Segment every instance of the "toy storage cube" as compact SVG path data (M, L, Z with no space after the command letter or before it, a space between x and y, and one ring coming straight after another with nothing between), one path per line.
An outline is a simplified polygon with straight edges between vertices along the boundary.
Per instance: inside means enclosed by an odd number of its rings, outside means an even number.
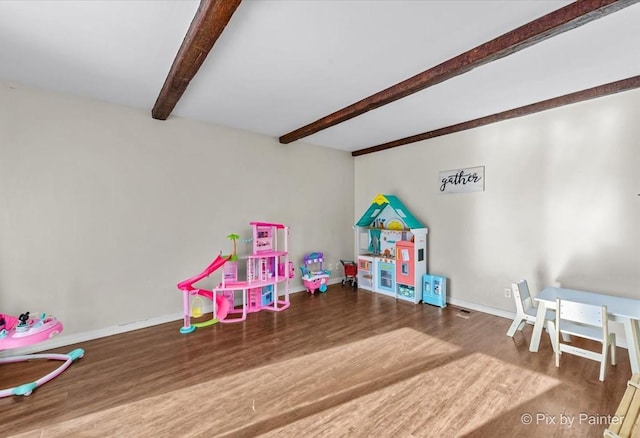
M446 277L426 274L423 277L423 298L422 296L423 303L434 305L442 308L446 307Z
M416 298L416 291L414 287L409 285L397 284L397 298L407 300L415 303L419 301L420 297Z
M373 277L373 272L374 268L373 264L373 258L368 256L358 256L358 269L357 267L358 275L357 282L359 288L367 290L372 291L374 290Z

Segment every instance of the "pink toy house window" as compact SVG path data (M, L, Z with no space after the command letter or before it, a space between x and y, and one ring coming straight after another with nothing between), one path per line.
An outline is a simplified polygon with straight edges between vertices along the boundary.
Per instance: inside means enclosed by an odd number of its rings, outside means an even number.
M266 227L256 226L255 248L255 252L260 252L271 251L273 247L272 228L270 227Z
M237 262L233 261L229 261L231 262L227 262L224 266L224 280L227 281L236 281L238 280L237 273Z

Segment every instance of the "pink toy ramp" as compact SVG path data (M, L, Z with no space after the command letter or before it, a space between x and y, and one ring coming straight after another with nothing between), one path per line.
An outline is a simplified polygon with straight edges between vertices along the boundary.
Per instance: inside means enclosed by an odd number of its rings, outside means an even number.
M223 257L219 254L205 269L199 274L181 282L177 284L178 289L184 291L195 290L193 284L200 280L209 276L210 275L222 266L229 260L233 257L231 256Z

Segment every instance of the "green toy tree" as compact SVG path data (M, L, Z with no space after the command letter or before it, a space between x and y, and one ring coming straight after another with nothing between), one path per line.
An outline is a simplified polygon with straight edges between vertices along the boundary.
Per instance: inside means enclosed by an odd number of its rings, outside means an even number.
M231 258L231 260L236 260L237 258L237 251L236 240L240 238L240 236L232 233L227 236L227 238L233 241L233 252Z

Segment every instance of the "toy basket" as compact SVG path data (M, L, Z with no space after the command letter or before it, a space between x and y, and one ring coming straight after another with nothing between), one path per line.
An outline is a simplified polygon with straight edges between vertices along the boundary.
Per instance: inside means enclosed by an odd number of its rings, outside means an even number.
M343 266L344 273L345 277L342 281L342 286L344 287L346 283L350 283L353 288L357 288L357 265L354 261L348 260L341 260L340 261Z

